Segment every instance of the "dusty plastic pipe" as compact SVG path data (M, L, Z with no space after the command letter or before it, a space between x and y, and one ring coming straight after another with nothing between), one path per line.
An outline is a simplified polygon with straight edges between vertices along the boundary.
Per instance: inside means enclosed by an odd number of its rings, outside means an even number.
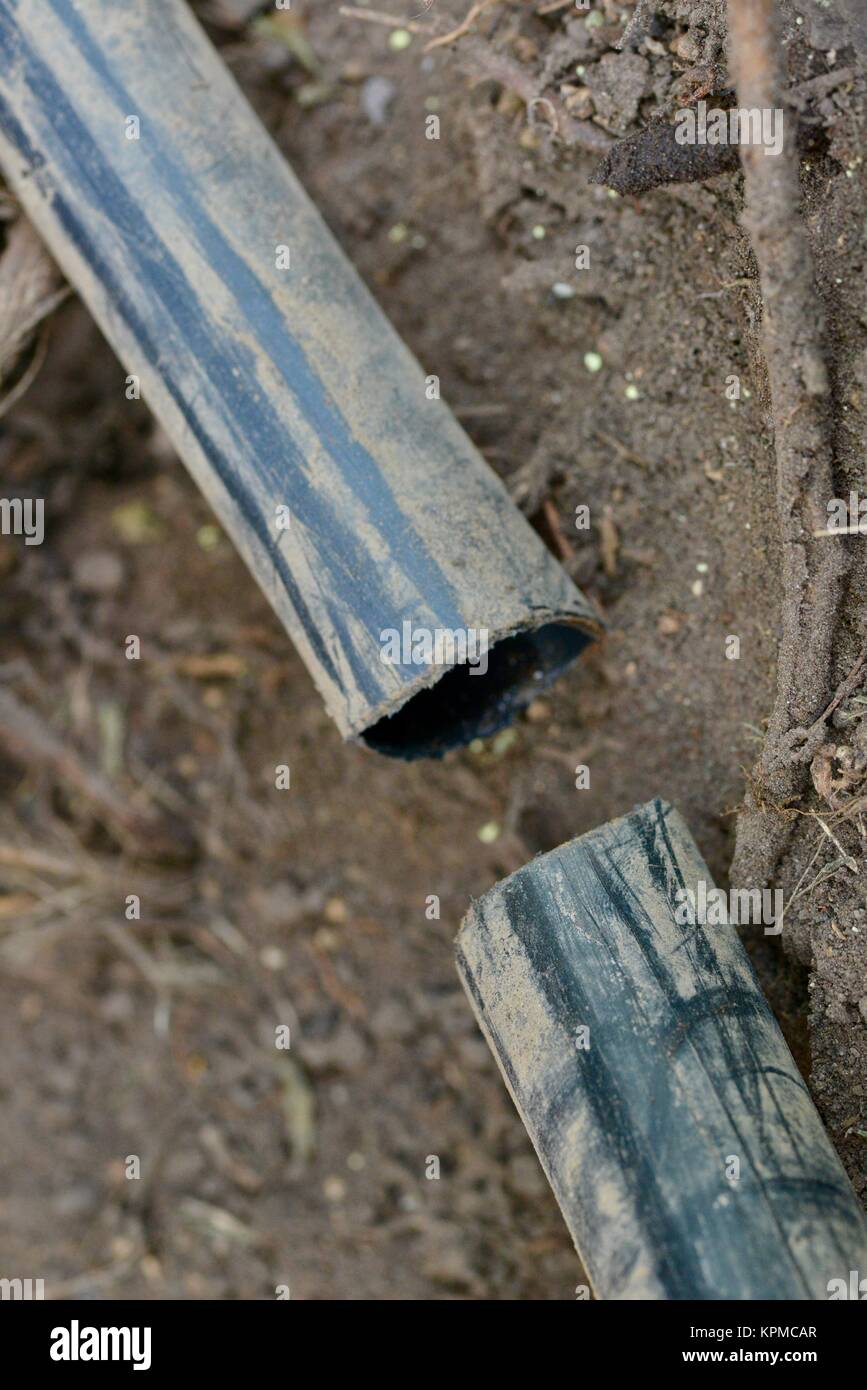
M300 650L342 734L399 757L433 754L497 729L570 664L599 628L598 618L512 503L504 488L470 442L372 299L182 0L0 0L0 165L13 190L160 421Z
M458 969L474 1009L541 1160L597 1296L605 1299L818 1300L850 1296L851 1271L867 1271L867 1223L748 960L735 926L701 925L702 903L712 898L712 880L680 816L657 800L531 861L473 905L457 938Z

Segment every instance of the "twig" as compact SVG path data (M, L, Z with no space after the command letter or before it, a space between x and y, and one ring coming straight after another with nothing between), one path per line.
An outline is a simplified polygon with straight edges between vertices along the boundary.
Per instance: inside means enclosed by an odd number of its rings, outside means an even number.
M550 537L561 561L571 560L575 554L574 550L562 533L559 515L551 497L546 497L542 503L541 510L549 531Z
M341 981L330 959L312 945L308 945L307 952L316 970L321 985L332 1000L349 1015L359 1021L365 1021L367 1017L367 1010L363 1001L358 994Z
M825 96L855 77L854 68L840 68L829 72L817 75L798 84L789 91L789 99L800 109L804 109L810 97L814 100Z
M178 834L150 809L145 811L131 806L101 773L88 766L68 744L62 741L38 715L19 702L8 690L0 689L0 746L5 745L11 757L27 765L45 768L59 780L73 787L94 806L105 822L123 837L128 837L140 850L168 852L181 848Z
M193 990L200 986L205 988L217 985L225 978L225 974L217 965L210 961L190 965L158 960L138 942L132 934L114 921L104 921L97 924L97 929L113 944L116 949L133 963L146 981L158 995L164 995L172 989Z
M810 869L818 856L822 846L821 836L817 841L815 850L808 861L791 894L788 901L784 906L777 919L777 924L781 933L785 916L792 904L800 894L801 885Z
M21 398L25 395L40 372L47 354L48 338L47 332L43 332L40 336L36 348L26 369L18 380L0 400L0 420L4 417Z
M71 859L63 859L32 847L9 843L0 843L0 868L23 868L32 872L51 875L55 877L78 878L83 873L81 864Z
M431 39L425 46L425 54L436 48L450 44L460 38L470 30L475 22L484 12L495 4L499 4L502 0L476 0L462 22L455 28L443 35Z
M790 904L797 897L809 896L819 884L834 876L842 868L847 866L845 858L838 857L832 860L820 870L808 885L790 898ZM783 921L783 913L778 921Z
M423 35L430 35L431 27L425 24L420 24L412 20L405 20L377 10L362 7L350 6L340 6L339 12L342 16L365 22L378 24L397 29L404 29L411 33Z
M824 711L814 722L810 729L815 729L820 725L824 725L838 707L856 688L861 678L862 669L867 658L867 642L865 642L848 674L838 688L834 696Z
M624 445L617 439L597 428L595 432L597 438L610 447L614 448L617 453L628 461L636 464L646 471L651 469L652 465L647 460Z
M842 861L851 872L858 873L859 871L857 863L853 857L848 854L821 817L816 814L815 818L824 833L836 847L841 857Z

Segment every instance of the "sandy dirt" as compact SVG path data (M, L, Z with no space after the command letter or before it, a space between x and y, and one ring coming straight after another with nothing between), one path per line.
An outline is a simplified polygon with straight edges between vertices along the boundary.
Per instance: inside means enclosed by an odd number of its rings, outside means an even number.
M721 5L656 0L644 31L616 50L634 7L606 0L586 15L503 1L466 39L423 55L424 35L394 47L394 30L300 0L286 24L246 0L209 0L196 8L233 71L372 291L476 442L610 625L608 635L507 733L439 761L402 765L340 742L301 663L144 405L124 399L124 373L74 298L54 315L47 359L34 384L3 422L0 468L12 486L46 498L50 543L34 548L0 537L1 683L134 810L153 809L173 828L174 844L148 850L46 759L0 751L0 1044L3 1048L0 1269L45 1279L50 1293L80 1297L261 1298L288 1284L294 1297L322 1299L571 1298L583 1275L558 1210L456 979L451 943L469 901L530 857L658 795L680 810L719 883L727 883L737 811L773 700L781 594L773 458L755 262L741 226L741 174L620 197L589 180L600 155L557 140L466 43L515 64L538 91L616 138L634 132L725 58ZM747 932L747 949L858 1192L867 1200L867 922L863 828L854 814L833 828L861 875L840 866L813 885L838 852L804 814L775 881L789 897L806 871L782 941ZM802 170L805 213L831 336L840 488L862 488L867 389L864 193L855 77L821 98L819 146ZM834 713L821 776L800 809L827 812L843 788L857 791L867 760L861 686ZM789 27L794 78L856 64L822 7L805 5ZM864 567L857 537L830 692L851 667L862 641ZM441 33L464 18L464 0L436 0L425 21ZM292 765L292 792L274 790L273 766ZM146 659L126 662L122 642L140 634ZM274 1029L290 1026L292 1050L274 1055ZM124 918L128 895L141 896L141 921ZM576 765L591 767L590 789L575 789ZM591 507L591 529L574 528L579 505ZM424 138L428 115L439 115L440 140ZM125 1176L127 1155L141 1157L141 1179ZM575 270L576 247L589 247L589 270ZM740 637L740 659L725 658L729 635ZM424 10L384 0L394 16Z

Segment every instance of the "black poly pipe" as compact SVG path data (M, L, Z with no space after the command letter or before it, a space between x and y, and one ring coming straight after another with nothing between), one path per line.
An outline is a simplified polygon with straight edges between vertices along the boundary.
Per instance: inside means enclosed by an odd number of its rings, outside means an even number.
M130 373L291 635L342 734L397 757L431 756L500 727L572 662L601 625L587 602L543 545L454 419L363 285L182 0L0 0L0 166L23 207Z
M702 903L713 891L711 876L679 814L658 800L535 859L475 902L456 939L458 969L474 1010L542 1163L597 1296L605 1299L822 1300L851 1297L852 1271L867 1272L867 1222L759 985L735 925L701 925Z

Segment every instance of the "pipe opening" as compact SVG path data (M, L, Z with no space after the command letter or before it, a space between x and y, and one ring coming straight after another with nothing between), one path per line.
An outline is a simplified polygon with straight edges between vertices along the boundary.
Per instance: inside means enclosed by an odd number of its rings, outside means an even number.
M419 692L393 715L381 719L362 736L368 747L385 755L410 760L422 757L440 757L448 750L491 735L505 726L543 689L552 683L577 657L593 636L575 625L553 623L506 638L489 649L486 674L474 674L468 665L453 666L436 684Z

